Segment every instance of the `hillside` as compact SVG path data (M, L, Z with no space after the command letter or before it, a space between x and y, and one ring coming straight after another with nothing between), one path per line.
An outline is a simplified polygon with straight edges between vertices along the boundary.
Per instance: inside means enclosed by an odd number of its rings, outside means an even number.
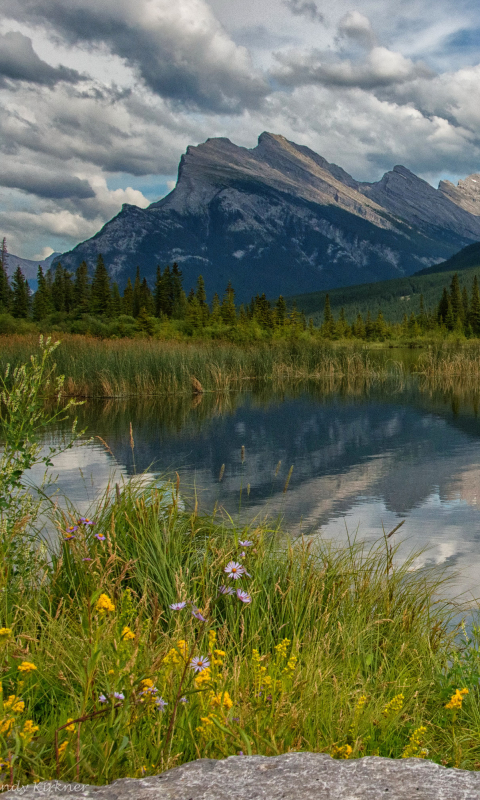
M333 313L337 317L341 307L344 307L346 318L351 324L359 312L365 317L368 309L375 318L380 309L387 322L400 322L405 314L409 315L412 311L417 315L420 309L420 297L423 293L425 309L435 309L441 297L443 287L449 285L454 274L458 271L461 289L465 285L470 292L474 274L480 279L480 258L475 266L471 266L460 271L459 268L446 271L431 272L398 279L343 288L332 289L328 292ZM312 317L316 325L322 323L326 291L291 296L286 300L289 306L295 301L299 310L303 310L307 317Z
M138 265L152 286L157 266L179 262L187 291L202 273L210 298L215 290L222 295L230 279L241 302L258 292L276 296L379 281L406 276L445 260L463 247L480 240L480 217L477 213L475 180L468 182L468 189L445 182L437 190L402 166L396 166L376 183L361 183L305 146L298 145L278 135L264 132L253 149L238 147L226 138L211 139L187 151L180 161L177 184L172 193L145 209L128 205L96 235L60 257L63 265L73 271L85 258L92 272L98 255L102 252L111 276L123 287Z

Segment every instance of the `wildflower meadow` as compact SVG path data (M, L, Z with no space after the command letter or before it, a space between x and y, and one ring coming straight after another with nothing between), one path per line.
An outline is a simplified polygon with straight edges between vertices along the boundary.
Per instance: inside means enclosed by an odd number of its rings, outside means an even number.
M66 402L53 364L55 345L48 341L7 380L1 395L0 550L0 770L3 784L28 783L57 778L101 785L119 778L155 774L195 758L258 754L271 755L300 750L324 752L345 760L373 754L395 758L429 758L446 766L480 769L480 632L474 618L458 623L459 606L442 599L446 577L434 569L415 570L415 555L400 564L387 539L371 547L355 541L348 547L310 539L291 540L279 524L256 520L240 528L219 511L203 516L184 496L178 479L147 484L141 476L109 488L84 517L70 503L60 504L45 486L28 488L25 473L33 464L44 463L48 471L56 453L82 437L75 424L75 401ZM71 436L44 449L42 436L52 420L70 418Z

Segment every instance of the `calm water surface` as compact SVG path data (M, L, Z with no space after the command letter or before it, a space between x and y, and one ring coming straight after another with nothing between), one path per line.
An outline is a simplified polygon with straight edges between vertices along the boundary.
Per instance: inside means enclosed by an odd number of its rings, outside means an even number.
M480 426L476 392L458 394L448 391L426 392L414 383L405 388L386 386L369 389L354 387L325 392L310 387L276 394L265 389L234 395L142 401L141 397L127 402L89 402L80 410L81 424L87 426L90 436L100 436L108 444L109 452L98 438L57 458L58 488L84 511L112 477L145 471L162 476L178 471L184 492L191 495L196 491L201 507L211 509L217 501L231 514L250 517L281 514L291 532L318 533L336 540L346 540L347 536L374 540L403 520L402 550L428 548L418 563L450 563L459 572L458 586L476 595L480 570ZM282 493L291 465L293 469L287 493ZM129 423L133 425L134 449L130 448ZM241 460L241 446L245 446L245 461ZM222 482L218 475L225 464Z

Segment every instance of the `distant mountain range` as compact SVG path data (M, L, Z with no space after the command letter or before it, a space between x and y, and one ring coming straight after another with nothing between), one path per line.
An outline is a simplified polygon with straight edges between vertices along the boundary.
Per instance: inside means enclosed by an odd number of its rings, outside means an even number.
M43 260L34 260L24 259L9 252L6 259L7 265L7 273L11 278L19 265L24 276L28 281L31 289L36 289L37 281L37 275L38 267L42 266L44 272L49 269L53 261L61 255L61 254L54 252L47 258Z
M442 180L437 190L404 167L396 166L376 183L360 183L335 164L331 164L305 146L298 145L278 135L262 133L255 148L240 148L225 138L210 139L195 147L189 147L180 162L177 185L168 196L144 209L124 204L120 213L91 238L60 257L63 265L73 271L84 258L93 270L98 253L102 253L111 275L122 287L138 266L152 284L157 266L179 262L187 291L202 273L210 296L215 290L222 294L231 279L239 300L247 300L254 294L264 292L269 296L285 295L384 280L409 275L446 259L464 247L480 240L480 175L471 175L457 185Z

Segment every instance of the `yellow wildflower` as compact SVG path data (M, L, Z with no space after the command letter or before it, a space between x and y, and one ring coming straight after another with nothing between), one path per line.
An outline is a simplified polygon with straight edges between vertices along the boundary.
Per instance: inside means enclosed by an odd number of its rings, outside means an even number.
M128 641L134 639L135 639L135 634L131 629L130 627L126 626L125 626L122 631L121 637L124 641Z
M266 688L269 688L272 684L272 677L268 674L263 676L263 683Z
M288 638L284 638L279 644L274 647L277 653L277 657L280 659L285 659L286 657L288 648L291 642Z
M387 717L392 716L397 713L402 709L404 701L404 695L401 693L392 698L392 700L383 708L382 715L387 718Z
M34 735L39 729L39 726L34 724L33 720L27 720L24 724L22 733L20 731L20 736L24 741L26 743L30 742Z
M63 756L65 751L68 746L69 743L67 739L66 741L65 741L59 745L58 750L59 758L61 759Z
M429 753L424 749L420 749L423 737L427 730L426 726L421 726L414 731L409 738L409 744L403 749L402 758L408 758L412 757L423 758Z
M179 654L175 648L171 648L163 660L163 664L167 666L171 664L176 665L180 664L180 658Z
M99 613L110 612L115 612L115 605L108 596L108 595L103 593L100 596L96 604L96 609Z
M348 759L353 751L352 747L347 744L342 746L334 746L332 756L333 758L344 759Z
M216 649L214 650L214 654L221 658L223 658L226 656L226 652L222 650Z
M288 674L289 672L293 672L295 669L298 658L296 655L291 655L288 661L286 666L283 670L283 673Z
M355 708L355 714L360 714L362 711L367 701L367 696L365 695L361 695L357 701Z
M199 688L202 684L207 683L211 681L211 672L209 667L208 667L201 671L203 672L198 673L194 681L196 688Z
M19 665L18 666L18 671L26 673L37 670L37 668L32 662L24 661Z
M445 708L450 709L461 709L462 707L463 696L467 695L469 693L468 689L464 688L460 690L458 688L453 696L452 694L451 700L445 705Z
M217 635L215 630L211 629L208 633L208 640L209 648L212 649L214 644L216 640Z
M2 627L1 629L0 627L0 639L2 640L8 638L12 633L12 629L6 627Z
M74 724L70 724L66 726L65 730L68 732L74 732L75 730L75 726ZM67 723L71 723L73 722L73 718L68 718L67 721Z
M216 695L214 691L210 693L210 703L213 707L217 707L221 708L222 706L227 709L233 708L233 702L227 690L226 691L217 693Z
M14 717L9 717L11 718L6 718L0 721L0 734L5 734L5 735L9 734L12 728L15 721Z
M25 706L24 702L19 699L16 695L10 695L3 705L4 710L11 711L18 714L23 713Z
M143 690L150 689L148 688L153 688L154 684L152 680L150 679L143 679L141 682L141 683Z
M112 676L115 674L115 670L113 669L111 669L107 671L107 675Z
M177 643L177 648L180 653L180 654L185 660L188 656L188 646L186 641L184 640L179 640Z

